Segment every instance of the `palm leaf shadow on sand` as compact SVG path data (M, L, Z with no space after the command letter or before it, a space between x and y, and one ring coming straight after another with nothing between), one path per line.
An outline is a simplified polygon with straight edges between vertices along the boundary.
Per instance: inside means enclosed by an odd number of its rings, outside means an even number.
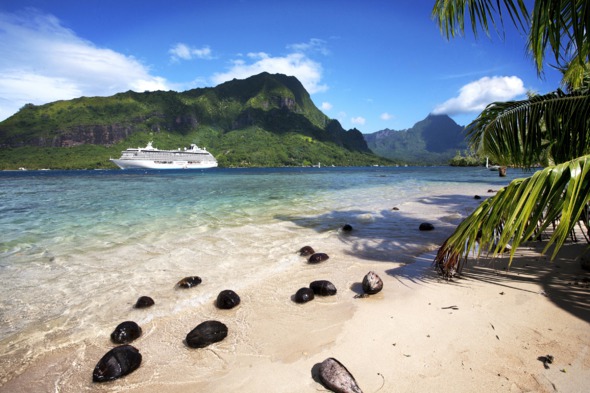
M371 261L412 263L415 257L425 252L437 249L451 233L455 226L482 201L462 195L444 195L424 198L400 205L398 210L393 210L394 206L388 207L378 211L356 210L333 211L318 215L302 216L276 215L275 218L284 221L289 221L301 227L312 229L319 233L323 233L331 231L338 234L340 240L349 246L344 252L353 257ZM421 206L433 205L441 206L442 214L437 217L429 217L421 214ZM425 221L434 224L435 230L431 231L419 231L419 225ZM353 231L345 233L339 229L346 224L352 225Z
M442 279L433 267L433 260L435 253L433 252L429 252L415 258L414 262L405 264L391 269L386 270L386 274L396 279L401 285L408 286L408 282L415 284L424 284L443 281Z
M451 285L465 286L474 281L490 284L497 286L501 295L509 295L516 292L526 292L546 297L558 307L580 319L590 323L590 272L583 270L578 260L578 256L586 249L587 245L583 242L577 243L570 241L563 246L555 260L551 261L549 257L540 253L546 243L537 241L527 243L518 249L509 267L509 259L507 255L493 259L489 258L470 259L461 277L446 281Z
M414 212L405 212L402 204L399 211L389 208L376 212L360 210L336 211L314 216L275 216L279 220L290 221L299 226L313 229L319 233L334 231L342 242L350 247L344 252L353 257L370 261L403 263L403 265L385 271L405 286L409 282L416 284L424 284L444 281L451 285L467 286L470 281L478 281L496 285L502 290L531 291L521 287L528 283L538 283L542 289L539 293L545 296L559 307L581 319L590 322L590 272L582 270L575 257L566 257L570 253L560 252L555 262L550 262L548 257L536 252L531 255L523 255L519 250L509 269L507 256L494 259L482 258L478 260L475 256L470 258L461 278L445 281L435 272L432 264L434 253L451 233L462 217L467 216L487 195L479 199L458 195L447 195L424 198L415 202L421 204L438 204L444 207L440 217L424 217ZM432 222L436 229L428 232L418 231L420 222ZM526 243L523 249L529 247L539 251L545 246L543 242ZM578 247L580 251L574 252L577 257L587 244L577 244L570 241L564 247ZM353 232L343 233L339 228L348 223L354 227ZM356 283L356 291L361 292L360 283Z

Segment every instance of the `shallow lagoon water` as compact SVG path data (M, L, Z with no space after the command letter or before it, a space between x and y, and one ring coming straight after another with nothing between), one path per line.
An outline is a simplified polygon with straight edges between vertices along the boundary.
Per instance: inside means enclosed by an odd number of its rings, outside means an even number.
M213 169L200 171L48 171L0 172L0 279L3 284L0 293L0 386L20 375L46 354L76 345L108 349L110 331L123 320L132 319L145 327L145 340L156 335L163 326L167 337L182 347L182 338L192 327L176 332L172 321L185 319L188 310L201 318L218 316L211 306L220 290L231 289L242 295L244 305L255 300L262 287L266 302L276 303L278 311L292 308L290 295L316 274L295 251L306 244L331 256L330 262L319 270L348 291L357 280L346 276L349 266L407 263L440 245L455 225L480 202L456 192L467 189L486 197L488 189L498 189L514 178L528 175L510 169L508 179L482 168L416 167L369 168ZM73 391L89 387L89 370L77 370L71 358L69 387ZM201 275L204 283L188 292L175 289L175 282L188 275ZM238 327L250 327L248 307L243 305L231 318ZM144 312L131 308L139 296L151 295L157 304ZM438 229L428 234L417 231L418 225L425 221L433 222ZM353 233L345 234L338 229L345 224L353 225ZM265 351L253 344L253 352ZM237 335L234 342L247 339Z

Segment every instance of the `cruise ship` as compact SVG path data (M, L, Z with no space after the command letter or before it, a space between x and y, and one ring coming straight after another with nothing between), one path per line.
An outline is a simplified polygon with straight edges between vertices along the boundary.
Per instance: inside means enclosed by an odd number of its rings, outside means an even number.
M205 148L200 148L192 143L190 148L174 150L160 150L152 146L152 142L149 142L145 148L129 148L124 151L119 159L109 159L122 169L200 169L217 167L217 160Z

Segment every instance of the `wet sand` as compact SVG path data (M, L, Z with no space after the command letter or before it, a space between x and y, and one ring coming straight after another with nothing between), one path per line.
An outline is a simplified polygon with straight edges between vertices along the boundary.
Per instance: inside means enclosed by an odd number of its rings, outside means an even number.
M511 267L507 268L507 259L471 261L462 278L449 281L440 279L432 268L433 244L440 244L459 217L448 210L437 208L436 225L450 224L439 231L411 237L430 236L421 257L411 258L398 249L394 260L364 259L363 247L342 237L324 238L322 243L331 259L318 265L307 265L304 260L288 270L269 275L266 285L239 289L242 303L234 310L217 310L212 302L219 288L207 284L192 290L213 292L208 303L189 312L154 319L142 325L144 335L133 343L143 355L142 367L122 379L102 384L92 383L92 368L111 346L109 332L96 332L96 336L74 343L67 343L35 359L19 375L11 375L0 388L2 392L56 391L63 392L249 392L316 392L325 390L312 373L313 367L328 357L335 357L347 367L365 393L442 391L459 392L489 391L494 392L584 392L590 384L590 286L587 282L590 273L581 269L576 259L587 244L567 244L554 262L538 253L543 244L532 243L518 249ZM216 319L228 324L229 334L225 340L203 349L190 349L182 342L187 333L199 323L208 319ZM317 297L307 304L296 304L291 299L297 289L316 279L329 279L339 288L336 297ZM356 299L363 276L372 269L384 280L384 288L379 294ZM16 369L35 354L19 350L1 367L5 370ZM143 311L130 309L135 299L129 299L128 319L139 317ZM546 369L539 356L553 355L554 361ZM405 205L402 209L424 213L419 206ZM375 240L368 238L364 246Z

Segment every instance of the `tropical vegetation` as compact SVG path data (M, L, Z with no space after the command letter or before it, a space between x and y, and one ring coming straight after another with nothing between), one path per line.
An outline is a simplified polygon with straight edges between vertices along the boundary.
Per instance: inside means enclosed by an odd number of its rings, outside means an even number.
M438 250L435 263L440 272L447 277L460 273L470 254L475 250L479 253L486 251L495 256L509 249L511 261L517 247L523 242L537 237L551 226L552 230L544 252L553 247L552 258L556 255L575 226L581 221L586 232L589 228L588 205L590 198L590 71L589 61L590 3L586 0L536 0L530 11L523 0L437 0L431 14L447 38L465 33L466 19L470 22L474 35L481 29L488 35L492 26L501 32L506 14L517 28L528 33L528 49L539 74L542 78L546 56L550 56L553 66L561 70L563 77L561 88L547 94L533 95L524 100L492 103L468 127L470 144L497 163L530 168L543 163L544 167L528 178L515 180L492 197L486 200L462 222Z
M391 161L372 154L358 129L344 130L338 121L330 119L314 105L308 93L296 78L278 74L262 73L243 80L233 80L211 88L200 88L183 92L161 91L139 93L130 91L107 97L85 97L39 105L26 104L19 112L0 123L0 169L15 169L21 167L29 169L77 169L116 168L108 159L120 156L121 151L129 147L142 147L152 140L154 146L161 149L174 149L188 146L193 143L206 148L215 156L222 167L269 167L321 165L350 166L373 165L392 165Z
M459 167L472 167L481 166L485 162L484 158L480 157L478 153L473 151L469 150L462 151L458 150L453 158L450 160L449 165Z
M411 128L404 130L395 130L385 129L369 134L363 134L369 148L379 156L413 165L447 165L459 149L464 151L467 147L465 136L464 127L457 124L447 115L430 115L415 124Z

